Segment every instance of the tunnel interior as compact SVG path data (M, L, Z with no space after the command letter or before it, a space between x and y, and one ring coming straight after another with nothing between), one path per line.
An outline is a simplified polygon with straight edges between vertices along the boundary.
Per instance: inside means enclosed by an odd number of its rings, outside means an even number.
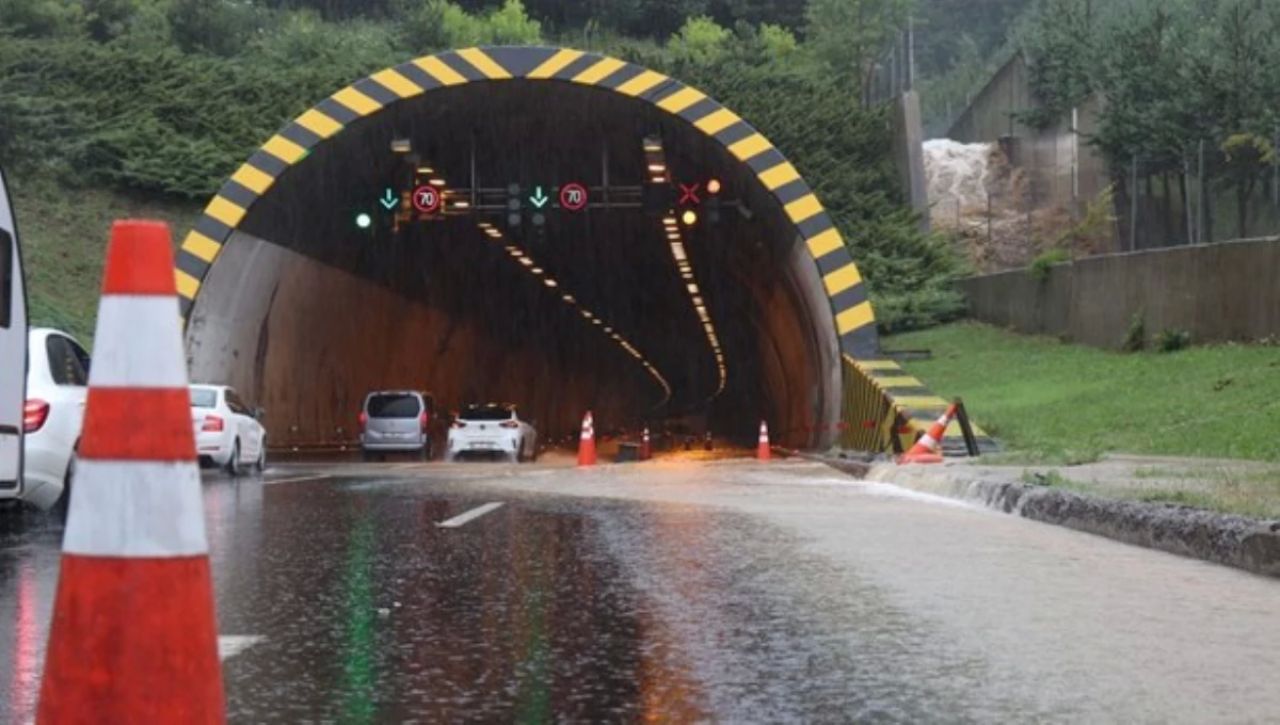
M753 441L760 419L768 420L776 442L800 448L828 445L840 402L838 349L831 312L817 269L782 207L746 165L686 121L633 98L576 84L516 80L446 87L397 103L351 124L283 173L237 226L204 280L187 328L193 380L231 383L264 412L268 435L275 445L303 445L353 438L362 397L372 389L430 390L442 411L489 400L514 403L548 440L573 435L588 408L602 431L679 424L745 443ZM398 198L431 179L443 191L444 214L405 213L406 201L389 210L379 202L390 188ZM558 190L573 182L588 188L590 204L579 211L558 207ZM513 224L506 203L514 183L524 204L519 224ZM681 186L696 186L698 201L681 200ZM672 189L669 207L654 187ZM535 209L538 189L551 201ZM690 209L698 216L690 225L681 217Z

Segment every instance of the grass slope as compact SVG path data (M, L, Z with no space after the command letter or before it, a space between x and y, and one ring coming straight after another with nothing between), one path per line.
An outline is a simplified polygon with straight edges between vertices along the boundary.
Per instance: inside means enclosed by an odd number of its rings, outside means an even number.
M199 207L193 204L168 202L95 189L69 188L47 177L26 175L9 178L22 241L32 325L58 328L71 333L87 346L92 344L106 243L112 221L121 218L149 218L170 222L176 246L198 213Z
M886 349L928 348L934 352L932 360L907 362L904 367L944 397L962 396L975 420L1010 449L1044 461L1090 460L1105 452L1235 458L1280 461L1280 348L1232 345L1194 348L1171 354L1122 354L1062 343L1051 338L1023 336L968 321L886 339Z

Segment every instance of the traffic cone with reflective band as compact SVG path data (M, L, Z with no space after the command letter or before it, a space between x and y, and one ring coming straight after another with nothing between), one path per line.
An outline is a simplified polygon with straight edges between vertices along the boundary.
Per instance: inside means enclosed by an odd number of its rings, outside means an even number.
M649 460L652 454L650 430L647 426L643 428L639 456L640 460Z
M84 422L73 484L37 718L40 723L87 722L123 722L222 723L225 717L212 588L173 269L169 227L159 222L125 221L114 224L107 253Z
M594 466L597 461L592 412L588 411L585 415L582 424L580 438L580 445L578 455L578 466Z
M945 434L947 427L956 414L956 404L951 404L943 414L930 428L909 450L898 459L898 464L913 463L927 464L932 463L940 463L944 460L940 452L941 441Z
M760 425L758 441L757 456L758 460L771 460L771 450L767 422L762 420Z

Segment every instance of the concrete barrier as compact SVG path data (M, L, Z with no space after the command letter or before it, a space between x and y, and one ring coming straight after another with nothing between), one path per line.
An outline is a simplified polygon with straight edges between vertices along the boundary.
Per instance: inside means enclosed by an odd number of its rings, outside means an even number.
M960 281L972 318L1025 333L1046 334L1102 348L1119 348L1135 315L1142 315L1148 339L1165 330L1186 330L1194 343L1260 340L1280 335L1280 286L1275 283L1276 270L1280 269L1280 237L1090 257L1052 267L1043 279L1024 269L970 278Z

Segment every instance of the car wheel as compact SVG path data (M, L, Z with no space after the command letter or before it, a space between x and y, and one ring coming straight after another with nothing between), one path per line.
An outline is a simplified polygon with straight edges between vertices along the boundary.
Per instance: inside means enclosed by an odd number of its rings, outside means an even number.
M239 476L241 472L240 464L241 452L240 441L237 439L233 444L233 448L230 456L225 466L225 471L230 475L234 477Z
M64 475L64 487L61 496L54 505L54 510L61 519L65 520L69 511L69 506L71 495L72 482L77 462L77 456L74 450L68 462L67 470Z
M267 452L264 438L260 445L260 450L258 458L254 465L257 472L260 474L265 472L267 465Z
M369 462L373 461L374 457L372 453L366 449L362 449L361 453L361 457L363 462Z

